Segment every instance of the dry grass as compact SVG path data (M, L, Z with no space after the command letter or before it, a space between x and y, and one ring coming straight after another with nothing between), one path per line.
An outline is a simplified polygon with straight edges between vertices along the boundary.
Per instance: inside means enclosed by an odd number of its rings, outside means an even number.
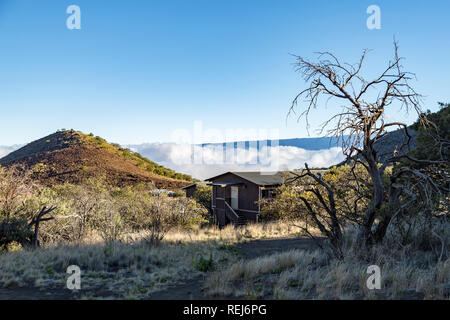
M242 227L235 227L230 225L220 230L216 227L197 228L189 231L183 230L176 230L171 232L165 237L165 241L176 242L192 242L217 241L231 243L236 243L260 239L269 239L292 237L299 235L300 229L291 222L276 221L278 222L260 223L251 223Z
M76 265L80 267L82 274L82 288L95 290L100 288L113 296L121 298L138 298L143 295L160 290L171 284L188 279L200 273L195 264L196 259L200 256L207 258L211 255L215 264L228 259L229 253L208 244L176 245L163 244L157 247L150 248L143 243L127 244L116 243L118 244L102 244L79 246L66 246L28 251L19 251L3 254L0 258L0 286L7 288L18 286L23 287L55 287L64 288L67 277L66 270L69 265Z
M439 251L421 251L416 248L395 249L388 246L377 247L362 258L355 250L351 250L351 240L343 261L331 259L322 251L291 250L246 261L240 260L233 249L233 245L251 240L288 237L298 235L298 228L283 222L265 224L254 224L239 228L230 227L220 230L213 227L199 228L190 231L174 230L169 232L160 246L148 247L142 239L142 234L129 235L126 242L110 244L104 243L98 235L92 234L84 245L48 247L32 251L19 250L0 255L0 288L35 287L43 289L51 287L64 288L67 277L66 268L73 264L80 266L82 273L82 289L88 289L94 292L104 292L100 297L138 299L199 275L211 271L211 267L223 267L209 274L205 284L206 293L211 296L230 296L239 298L312 299L375 299L379 298L396 299L404 298L419 299L448 299L450 286L450 261L447 257L437 263L436 255ZM367 267L373 264L381 267L382 290L367 290ZM98 297L86 296L90 299Z
M233 296L238 298L301 299L448 299L450 292L450 258L438 263L434 254L427 252L417 252L413 254L406 249L394 251L386 248L376 248L368 259L362 259L356 255L350 253L341 261L329 258L320 250L315 251L295 250L258 258L248 261L240 261L225 269L211 274L205 283L208 296ZM367 290L366 282L368 277L367 266L377 264L381 269L381 290Z
M215 226L196 227L188 230L184 229L173 229L166 234L163 241L164 243L183 244L207 242L211 243L232 244L261 239L271 239L292 237L296 237L300 236L300 230L298 226L299 222L295 222L275 221L277 222L259 223L250 223L241 227L236 227L229 225L222 229L220 229ZM94 232L87 235L83 241L83 244L100 244L104 242L100 235ZM144 232L128 234L124 236L124 242L135 242L144 239L146 234ZM319 235L319 231L315 231L315 235Z
M213 266L236 261L236 253L232 250L227 250L231 245L250 240L294 236L299 230L286 223L276 222L265 224L252 224L239 229L230 226L220 230L214 227L197 228L189 231L175 230L168 233L160 246L149 247L142 239L144 234L130 234L124 242L110 244L103 242L98 234L90 234L82 245L56 246L29 251L18 250L0 255L0 288L29 287L47 288L52 287L64 288L67 277L66 270L69 265L79 265L82 273L82 289L102 290L113 298L141 298L150 293L165 289L168 286L194 277L212 266L206 265L211 257Z

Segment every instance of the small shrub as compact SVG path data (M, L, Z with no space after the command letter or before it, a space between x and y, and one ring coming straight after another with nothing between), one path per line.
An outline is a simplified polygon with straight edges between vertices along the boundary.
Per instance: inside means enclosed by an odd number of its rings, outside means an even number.
M205 272L214 271L215 269L215 262L214 262L212 253L211 252L208 259L206 259L202 256L204 255L199 255L198 257L193 259L193 265L195 269L201 272Z
M14 243L18 243L22 244L27 242L31 238L32 234L25 219L12 218L7 221L0 221L0 250L8 251L8 248Z

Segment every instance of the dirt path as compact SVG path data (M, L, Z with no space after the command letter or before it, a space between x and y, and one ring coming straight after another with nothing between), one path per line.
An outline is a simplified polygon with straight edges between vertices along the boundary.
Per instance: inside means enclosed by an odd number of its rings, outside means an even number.
M294 249L301 249L310 250L317 247L316 243L311 239L301 238L285 238L281 239L274 239L256 240L236 245L239 254L245 259L253 259L258 257L272 254L277 252L288 251ZM169 288L163 291L157 292L150 296L149 299L154 300L194 300L211 299L203 294L203 285L205 278L204 276L198 276L184 283ZM216 296L214 299L218 299Z

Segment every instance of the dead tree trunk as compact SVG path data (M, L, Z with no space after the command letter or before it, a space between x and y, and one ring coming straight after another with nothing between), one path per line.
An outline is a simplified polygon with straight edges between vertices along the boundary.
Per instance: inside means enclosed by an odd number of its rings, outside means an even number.
M373 191L371 201L364 215L359 233L357 239L358 245L365 245L376 242L376 240L373 236L372 231L372 227L377 217L377 214L381 208L384 202L385 194L382 178L383 173L381 169L380 169L376 160L377 156L376 152L371 141L365 143L362 155L366 162L366 167L371 179Z
M39 230L40 224L41 222L51 220L55 218L53 217L49 217L45 218L43 217L53 212L56 208L57 207L53 207L47 208L45 205L40 211L31 221L28 225L28 229L32 229L34 225L34 229L29 245L33 248L37 248L40 246L39 237Z

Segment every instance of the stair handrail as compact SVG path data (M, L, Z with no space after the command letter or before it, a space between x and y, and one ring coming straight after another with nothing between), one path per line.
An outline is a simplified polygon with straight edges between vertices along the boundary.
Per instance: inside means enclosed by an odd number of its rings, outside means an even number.
M229 204L225 201L224 202L229 210L234 214L236 220L240 219L239 218L239 216Z

